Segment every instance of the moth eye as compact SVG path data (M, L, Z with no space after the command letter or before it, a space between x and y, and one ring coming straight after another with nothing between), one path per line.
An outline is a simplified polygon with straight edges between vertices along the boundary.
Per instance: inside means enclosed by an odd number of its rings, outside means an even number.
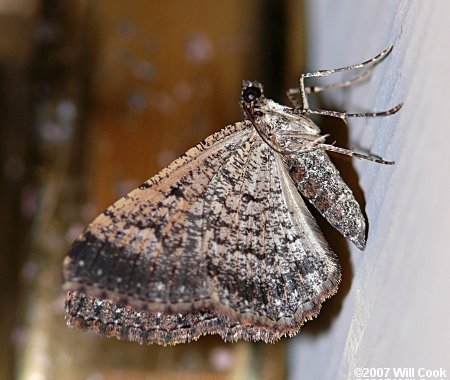
M262 93L260 88L252 86L247 88L243 91L243 100L248 103L250 103L261 97Z

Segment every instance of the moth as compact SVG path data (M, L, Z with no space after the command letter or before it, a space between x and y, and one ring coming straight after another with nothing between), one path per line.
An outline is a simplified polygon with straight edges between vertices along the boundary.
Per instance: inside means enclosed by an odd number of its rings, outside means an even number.
M67 292L65 308L67 324L124 340L165 345L190 342L206 334L219 334L226 342L236 340L275 342L283 336L296 335L305 321L317 316L322 302L336 292L341 276L337 257L329 248L303 199L309 201L334 228L363 251L366 241L366 224L358 203L327 155L329 151L386 164L394 162L328 144L310 115L316 114L342 118L387 116L399 111L401 103L388 111L356 114L309 109L307 95L332 88L349 86L367 77L376 65L392 52L392 46L366 62L337 69L301 74L298 88L287 91L293 107L281 105L265 97L261 83L244 80L240 104L246 120L228 126L207 138L153 177L109 207L91 223L73 244L63 264L64 288ZM328 76L333 73L361 68L366 70L352 79L320 87L305 87L304 78Z

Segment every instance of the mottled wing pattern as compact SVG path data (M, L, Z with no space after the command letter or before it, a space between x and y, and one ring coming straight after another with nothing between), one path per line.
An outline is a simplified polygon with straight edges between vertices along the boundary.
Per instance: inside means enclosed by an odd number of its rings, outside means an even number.
M64 265L65 287L69 291L66 306L66 317L69 324L94 330L105 335L147 343L174 344L193 340L204 334L220 334L226 341L247 340L273 342L283 335L297 333L304 321L318 314L321 301L335 292L340 278L339 266L335 257L329 250L293 183L285 164L259 137L249 122L243 122L228 127L207 139L160 173L110 207L90 225L74 244Z
M253 132L246 123L237 123L226 128L202 142L139 187L116 202L97 217L74 243L64 263L65 288L70 289L81 287L88 293L95 296L106 295L118 301L121 294L125 297L131 296L136 305L146 303L148 307L153 308L151 300L155 300L157 310L160 302L170 303L174 301L180 304L177 294L170 294L173 299L169 298L171 280L179 274L179 279L190 290L195 290L198 294L183 293L189 310L192 300L202 300L202 294L209 294L206 284L206 273L199 268L203 264L198 255L198 244L202 231L203 206L196 201L202 201L202 196L222 163L227 161L234 152L237 144L241 144ZM182 252L192 252L188 258L196 262L178 262L178 255ZM200 273L190 273L184 276L186 268ZM169 262L176 266L169 272ZM196 281L195 286L190 286L189 281Z

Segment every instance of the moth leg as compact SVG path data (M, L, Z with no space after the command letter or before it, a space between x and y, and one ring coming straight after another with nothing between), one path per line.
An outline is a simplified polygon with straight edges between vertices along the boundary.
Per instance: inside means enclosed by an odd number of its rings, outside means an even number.
M319 145L325 142L326 138L329 137L329 134L323 135L318 136L304 133L301 133L297 135L289 136L293 139L299 139L304 141L300 142L293 141L289 142L284 145L284 154L293 154L306 152L310 151ZM312 140L311 139L312 137L316 137Z
M379 112L359 113L346 113L347 118L348 117L382 117L392 115L396 113L402 108L403 104L404 103L400 103L388 110Z
M318 137L314 140L307 144L307 148L305 149L311 149L325 142L326 138L330 136L329 134L325 134Z
M328 144L318 144L317 147L324 150L338 153L340 154L367 160L375 162L381 164L390 165L392 165L396 162L392 161L388 161L372 155L368 155L354 152L352 149L347 149Z
M305 87L306 94L318 93L330 89L348 87L354 84L362 81L369 77L373 73L376 63L374 65L359 75L355 77L341 82L333 83L322 86L313 86ZM288 89L286 94L291 103L297 108L301 107L300 106L300 88L292 88Z
M343 120L347 124L348 120L346 119L349 117L382 117L392 115L398 112L404 103L400 103L388 110L379 112L357 113L350 113L337 111L323 110L310 110L312 109L307 110L307 114L314 114L339 118Z
M343 81L322 86L310 86L305 88L306 93L309 94L314 93L318 93L330 89L348 87L354 84L362 81L369 77L373 73L375 66L378 62L377 61L374 65L359 75L353 78Z
M306 73L300 74L299 83L299 90L300 96L297 100L297 107L304 111L308 110L309 108L306 89L304 83L304 78L317 77L323 77L328 76L335 73L340 72L358 69L362 68L369 65L374 65L382 60L392 52L393 44L376 56L375 57L361 63L340 68L334 69L315 71L317 72Z

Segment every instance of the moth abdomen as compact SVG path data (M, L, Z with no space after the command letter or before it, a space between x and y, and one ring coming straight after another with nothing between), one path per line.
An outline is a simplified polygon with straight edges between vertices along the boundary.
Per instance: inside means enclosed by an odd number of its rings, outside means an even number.
M288 157L285 161L295 185L300 193L312 204L329 223L345 237L354 243L359 249L364 250L366 239L366 223L360 207L353 194L341 177L340 174L324 151L316 149Z

